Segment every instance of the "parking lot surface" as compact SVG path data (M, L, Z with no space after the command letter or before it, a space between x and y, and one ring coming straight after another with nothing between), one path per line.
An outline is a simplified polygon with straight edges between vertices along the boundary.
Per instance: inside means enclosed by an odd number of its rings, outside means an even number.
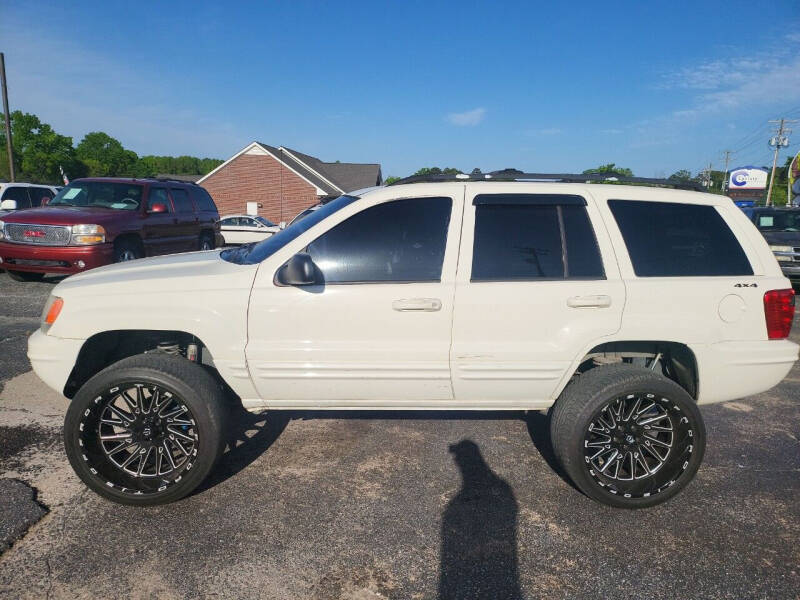
M0 487L21 495L20 514L34 502L48 513L0 556L0 598L86 598L100 596L142 598L224 597L291 598L586 598L609 597L704 598L794 598L800 595L800 373L797 366L782 384L765 394L702 409L708 429L707 455L695 481L671 502L643 511L624 511L595 504L571 487L554 468L545 418L538 413L277 412L249 413L237 411L229 450L203 489L179 503L146 509L114 505L85 490L69 468L59 438L66 400L46 387L31 371L25 355L26 336L38 326L39 312L55 280L17 284L1 274L0 291L0 478L20 480L33 488L27 500L19 485L7 482Z

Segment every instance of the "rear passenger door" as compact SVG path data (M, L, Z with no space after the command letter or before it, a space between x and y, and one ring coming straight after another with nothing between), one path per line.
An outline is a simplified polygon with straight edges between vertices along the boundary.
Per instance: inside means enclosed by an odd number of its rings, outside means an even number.
M146 211L142 233L146 256L152 256L177 252L181 251L181 239L176 235L177 221L166 187L150 186L148 193ZM154 205L162 205L166 208L166 212L153 212Z
M519 194L519 184L480 184L467 187L455 300L451 360L454 395L462 404L485 408L546 407L564 377L568 376L576 358L619 329L625 294L612 249L603 227L593 227L592 223L603 223L593 202L587 202L588 195L566 194L556 186L551 193Z
M186 189L171 187L170 191L175 209L177 220L177 224L175 233L180 241L180 251L191 251L199 249L200 224L192 202Z

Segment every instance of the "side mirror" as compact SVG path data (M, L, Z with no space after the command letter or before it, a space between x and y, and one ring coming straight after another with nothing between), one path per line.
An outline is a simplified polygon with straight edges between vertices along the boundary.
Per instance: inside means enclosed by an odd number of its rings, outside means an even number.
M301 286L312 285L316 283L316 267L311 258L307 253L298 253L293 256L280 268L276 274L276 280L279 285L290 286Z
M17 201L13 200L3 200L0 204L0 209L5 210L16 210L17 208Z
M167 208L165 204L161 203L154 203L148 212L153 213L163 213L167 212Z
M287 224L285 221L281 221L279 224L279 229L282 230L286 228Z

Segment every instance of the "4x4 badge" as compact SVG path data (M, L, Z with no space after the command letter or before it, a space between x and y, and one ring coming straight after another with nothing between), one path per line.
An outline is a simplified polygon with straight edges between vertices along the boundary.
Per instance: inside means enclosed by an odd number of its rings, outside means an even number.
M739 288L757 288L759 284L755 283L737 283L733 286Z

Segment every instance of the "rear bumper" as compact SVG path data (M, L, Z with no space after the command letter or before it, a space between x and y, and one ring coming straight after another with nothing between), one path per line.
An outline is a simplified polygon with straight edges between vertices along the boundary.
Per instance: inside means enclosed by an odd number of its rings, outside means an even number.
M59 393L63 395L65 387L85 340L61 338L46 335L41 330L37 330L29 337L27 354L34 371L44 383Z
M764 392L781 382L787 375L798 358L798 345L787 340L770 340L753 342L730 341L707 345L689 345L697 360L699 385L698 404L704 404L731 400Z
M97 267L113 263L113 244L108 243L91 246L38 246L34 245L0 242L0 268L16 271L48 273L73 274ZM79 266L79 261L83 263L83 267Z

